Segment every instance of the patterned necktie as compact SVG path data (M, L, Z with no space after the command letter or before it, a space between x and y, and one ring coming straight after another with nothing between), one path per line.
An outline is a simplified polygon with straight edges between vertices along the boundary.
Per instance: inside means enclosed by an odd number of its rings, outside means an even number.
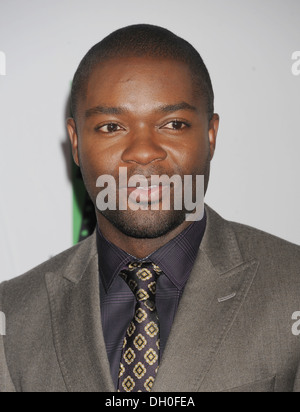
M128 269L121 272L120 275L126 282L134 294L137 301L134 318L128 328L124 341L122 357L120 362L119 383L118 388L119 392L151 392L156 376L159 365L160 349L160 344L159 323L155 301L157 278L162 272L159 267L150 262L135 262L128 265Z

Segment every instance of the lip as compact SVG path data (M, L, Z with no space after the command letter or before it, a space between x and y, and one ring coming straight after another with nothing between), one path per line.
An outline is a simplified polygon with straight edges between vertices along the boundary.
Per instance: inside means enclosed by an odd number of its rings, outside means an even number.
M143 180L143 182L147 182L148 189L149 188L155 187L158 185L153 186L152 184L153 180L153 176L145 177L147 176L141 175L134 175L136 176L140 176ZM169 184L169 179L168 175L161 175L163 176L157 175L153 175L156 176L160 176L160 180L159 184L161 187L168 186ZM133 186L129 186L128 184L130 180L130 178L126 186L120 185L119 188L120 190L129 189L135 189L139 188L134 184ZM163 178L166 177L166 179Z
M134 196L133 199L139 203L147 203L151 202L154 203L162 200L162 196L163 188L162 186L151 186L147 187L127 187L127 192L128 196L132 195L134 192Z
M163 175L160 178L159 185L155 184L153 186L153 176L137 175L139 176L143 176L144 180L144 186L137 186L134 184L129 186L130 180L129 178L126 186L119 186L119 195L122 199L123 205L128 202L128 205L133 204L138 204L141 206L157 205L163 201L165 192L169 199L170 194L167 193L168 190L173 190L173 188L170 188L170 184L168 175ZM164 180L164 176L167 178Z

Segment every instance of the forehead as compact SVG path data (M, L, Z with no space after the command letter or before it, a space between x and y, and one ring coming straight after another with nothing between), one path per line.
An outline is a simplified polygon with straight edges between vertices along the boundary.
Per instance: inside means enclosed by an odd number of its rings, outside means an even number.
M166 104L172 104L176 102L186 101L191 104L196 105L200 105L202 100L197 98L191 70L187 64L173 60L142 57L131 57L129 58L114 58L103 62L96 66L89 78L83 106L83 110L101 103L110 106L121 105L126 105L129 109L136 110L146 106L150 109L151 105Z

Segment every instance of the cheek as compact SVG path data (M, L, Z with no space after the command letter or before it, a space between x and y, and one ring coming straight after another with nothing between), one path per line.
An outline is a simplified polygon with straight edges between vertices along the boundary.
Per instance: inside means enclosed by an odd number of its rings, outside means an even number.
M79 152L81 166L84 171L86 176L90 176L96 179L101 175L106 174L112 174L115 169L118 162L119 156L116 152L116 150L110 147L106 147L98 142L91 139L87 139L82 141Z
M202 173L206 166L209 155L209 141L208 136L199 136L191 138L185 142L175 146L169 150L169 155L172 160L172 162L178 166L183 174L202 174Z

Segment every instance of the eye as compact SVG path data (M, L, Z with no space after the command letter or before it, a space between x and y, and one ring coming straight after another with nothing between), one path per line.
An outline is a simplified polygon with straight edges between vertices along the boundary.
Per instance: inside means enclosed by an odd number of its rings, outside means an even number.
M186 127L190 127L191 126L187 123L182 121L178 121L176 120L171 122L170 122L163 127L165 129L173 130L178 131L185 129Z
M123 130L118 124L112 123L107 123L109 124L104 124L106 125L96 127L96 131L102 131L100 132L105 133L109 134L117 132L121 130Z

